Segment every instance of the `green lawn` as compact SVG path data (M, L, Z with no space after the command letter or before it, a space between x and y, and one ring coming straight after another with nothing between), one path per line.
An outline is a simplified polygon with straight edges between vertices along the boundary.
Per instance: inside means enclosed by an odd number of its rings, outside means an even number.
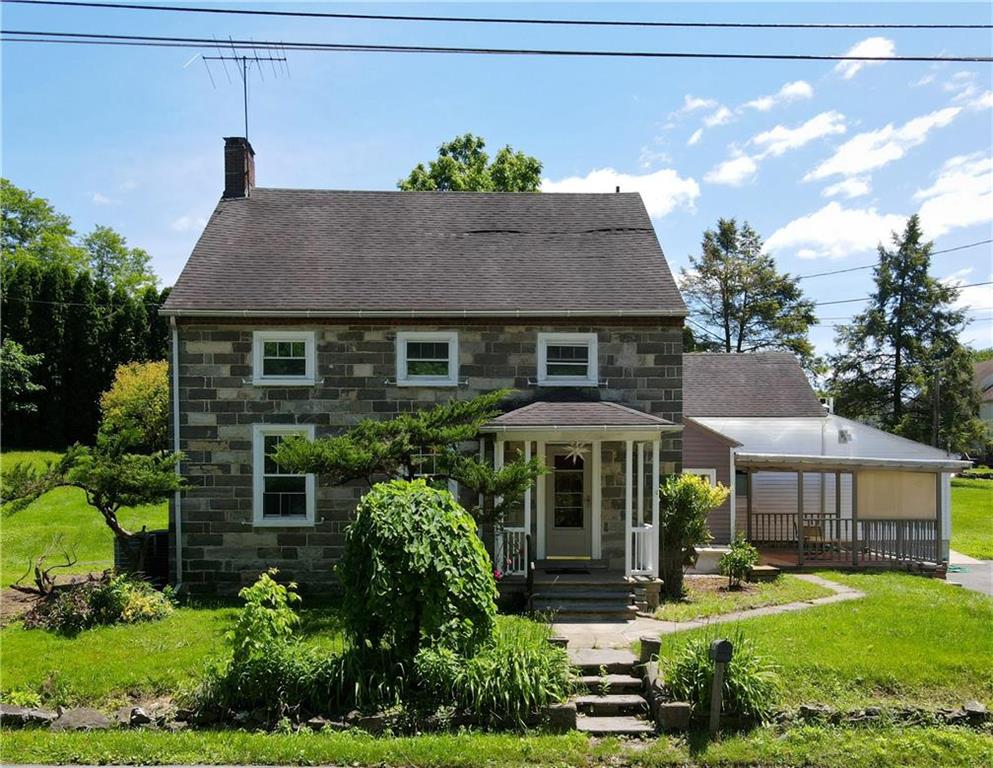
M942 581L904 574L855 574L823 573L824 577L844 583L867 593L864 599L814 607L807 610L745 620L736 624L780 669L784 703L823 702L839 707L913 704L925 706L958 705L971 697L993 705L993 599L949 585ZM708 637L716 631L708 628L662 637L663 655L702 633Z
M964 554L981 559L993 559L993 481L956 478L952 482L952 531L951 548Z
M47 493L22 510L4 515L0 521L0 586L10 585L24 574L31 558L41 554L57 535L62 534L64 544L70 548L74 547L78 560L74 567L57 571L61 574L83 573L101 571L113 565L113 535L97 511L86 504L84 491L73 488L60 488ZM168 503L123 510L120 515L121 523L128 529L160 529L168 526ZM39 464L59 457L56 453L39 451L19 452L4 452L0 458L3 466L25 461Z
M687 594L683 601L664 603L655 611L655 618L667 621L686 621L714 616L754 608L815 599L833 594L831 590L789 575L783 575L771 583L743 584L741 590L726 590L727 578L713 576L687 577L684 581Z
M406 738L377 738L351 733L266 734L231 731L169 733L150 731L119 731L53 734L46 731L5 731L0 759L7 763L114 764L183 764L398 765L436 768L546 766L586 768L611 765L645 766L805 766L809 768L885 768L908 765L917 768L970 768L993 764L993 737L959 728L896 728L852 729L807 727L784 730L761 728L746 735L725 737L711 744L699 737L689 741L664 737L648 742L621 742L612 738L594 742L580 733L557 736L481 734L472 733L428 735Z

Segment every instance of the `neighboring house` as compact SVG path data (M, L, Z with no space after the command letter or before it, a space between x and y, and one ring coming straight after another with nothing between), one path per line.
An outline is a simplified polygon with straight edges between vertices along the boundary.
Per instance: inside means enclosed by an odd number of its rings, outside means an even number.
M190 487L170 504L172 578L193 594L233 593L273 565L309 590L331 590L346 528L365 484L328 487L313 476L283 472L268 456L285 435L325 436L358 422L507 387L517 390L509 410L485 426L479 452L499 466L513 456L541 456L549 468L501 531L481 530L498 568L520 584L528 562L537 562L546 591L574 584L579 592L534 605L548 610L605 613L602 596L579 610L591 582L554 576L562 570L598 572L598 586L647 580L657 575L659 482L666 475L687 470L730 485L736 492L709 520L718 545L730 542L734 530L746 530L757 543L803 558L805 552L889 564L940 560L947 547L947 474L960 466L939 452L824 413L797 364L788 354L682 355L682 328L686 311L640 195L369 192L256 188L253 150L244 138L225 139L225 191L161 312L170 317L174 439ZM629 614L631 601L624 598L614 613Z
M985 425L990 442L993 442L993 359L978 362L974 363L974 383L980 398L980 404L979 417ZM993 461L993 456L986 456L986 462Z
M534 512L536 558L591 558L615 571L651 570L652 545L644 522L657 495L647 476L679 470L682 409L682 326L686 311L640 195L365 192L256 188L253 154L247 140L225 140L225 191L162 311L172 322L175 439L186 458L180 470L192 486L171 505L175 578L193 593L234 592L270 565L311 589L330 588L351 513L365 486L325 487L312 476L286 475L266 456L285 434L326 435L366 417L382 417L455 397L466 398L501 387L514 387L521 409L496 420L483 450L500 463L505 451L524 444L554 467L522 514ZM498 562L521 561L523 537L499 546ZM642 526L633 506L640 500Z
M684 401L683 472L697 473L732 487L731 500L713 513L709 522L717 545L726 545L738 531L767 553L767 559L785 565L811 563L862 566L886 566L947 561L950 532L950 474L969 466L947 453L826 412L793 356L779 351L739 355L705 353L684 355Z

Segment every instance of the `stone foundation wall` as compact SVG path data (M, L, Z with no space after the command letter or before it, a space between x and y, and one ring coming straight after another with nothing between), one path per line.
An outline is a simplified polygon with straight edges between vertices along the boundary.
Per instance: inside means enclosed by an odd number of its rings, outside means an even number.
M617 402L681 423L682 414L681 321L610 319L592 325L549 321L366 322L352 323L314 321L305 324L274 321L219 323L179 320L179 360L180 449L187 455L181 470L191 487L182 498L182 565L184 585L194 594L231 594L254 580L263 569L274 566L309 592L334 589L333 563L340 557L344 531L365 484L330 487L317 482L315 525L305 528L253 527L252 426L256 424L314 424L317 436L331 434L366 417L379 418L459 397L468 398L501 387L513 387L520 404L561 389L535 387L537 372L536 345L538 331L598 333L599 376L609 384L584 392L600 399ZM395 335L398 330L458 330L461 380L468 381L456 388L396 387ZM252 331L272 328L317 331L317 384L303 387L259 386L252 385ZM623 445L604 443L603 555L623 560ZM679 465L681 449L679 438L664 441L661 461Z

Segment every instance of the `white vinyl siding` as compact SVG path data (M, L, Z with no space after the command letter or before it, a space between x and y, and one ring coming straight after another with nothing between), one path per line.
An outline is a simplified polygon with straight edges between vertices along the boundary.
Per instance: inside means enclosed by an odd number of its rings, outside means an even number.
M314 474L300 474L285 471L273 462L270 456L281 439L290 436L303 436L314 439L314 425L278 425L256 424L253 428L253 524L258 527L272 526L289 527L314 526L316 483Z
M315 359L315 333L311 331L266 331L253 332L253 385L268 386L312 385L315 381L316 364Z
M797 510L797 482L796 473L784 472L754 472L752 476L753 501L752 506L753 513L784 513L795 514ZM804 473L804 513L821 513L823 511L831 515L835 510L835 474ZM851 476L847 473L841 473L841 519L851 519ZM736 496L736 529L745 532L747 524L747 496L743 493Z
M598 386L597 337L595 333L538 333L538 384L542 386Z
M398 332L396 342L396 351L397 385L402 386L426 386L453 387L458 385L458 374L459 360L457 332Z

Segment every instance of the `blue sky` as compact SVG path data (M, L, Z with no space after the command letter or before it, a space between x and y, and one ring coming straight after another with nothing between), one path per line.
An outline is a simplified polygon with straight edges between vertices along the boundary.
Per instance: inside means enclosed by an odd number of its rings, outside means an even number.
M290 53L290 78L252 77L250 137L256 152L259 185L389 190L417 162L431 158L440 142L467 130L486 137L492 150L508 143L542 159L547 190L642 191L672 269L678 271L719 216L748 220L763 236L782 268L800 275L870 263L876 243L917 210L938 249L993 238L993 70L988 64L895 63L835 66L832 62L624 60ZM151 253L164 285L174 281L221 191L223 136L242 134L241 90L214 65L214 89L201 61L188 62L197 51L9 44L2 50L2 172L15 183L48 198L84 231L99 223L111 225ZM244 18L3 5L3 28L267 39L515 47L843 53L854 48L869 54L992 54L989 31L842 30L774 31L518 27ZM729 4L282 4L253 4L257 8L371 10L379 12L670 20L991 23L990 4L755 4ZM935 256L935 275L968 283L993 280L993 248L986 246ZM806 280L803 288L819 302L863 296L872 288L870 271ZM981 346L993 344L993 285L963 291L975 322L963 338ZM833 324L857 311L859 304L825 306L813 339L822 353L832 348Z

